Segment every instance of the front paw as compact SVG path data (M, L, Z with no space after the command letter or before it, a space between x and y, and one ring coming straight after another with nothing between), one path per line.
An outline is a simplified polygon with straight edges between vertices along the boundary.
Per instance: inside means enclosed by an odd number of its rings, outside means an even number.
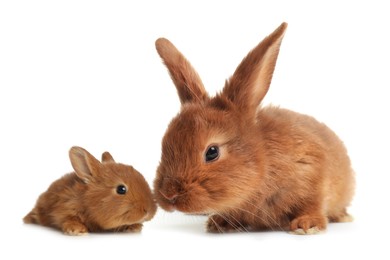
M84 235L88 233L88 229L87 228L84 224L77 222L69 222L64 224L62 228L63 233L67 235L77 236Z
M303 215L294 219L291 223L290 226L291 233L296 234L302 235L311 234L317 234L326 229L327 221L326 217L322 216Z
M141 232L143 225L144 224L136 223L138 224L127 225L123 226L118 229L119 232L126 232L133 233L137 233Z
M221 217L220 215L214 215L210 217L209 218L206 224L206 228L208 232L213 233L223 233L238 232L247 231L247 230L244 225L236 220L234 221L230 220L225 217Z

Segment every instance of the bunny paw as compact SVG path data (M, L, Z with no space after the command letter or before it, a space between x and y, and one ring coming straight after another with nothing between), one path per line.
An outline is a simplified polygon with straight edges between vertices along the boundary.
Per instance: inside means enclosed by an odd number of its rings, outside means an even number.
M323 231L317 228L319 227L312 227L314 228L310 228L306 230L300 228L289 232L292 234L299 235L313 235L318 234L322 232Z
M326 226L327 222L325 217L321 216L315 216L305 215L294 219L291 223L290 225L290 229L292 234L305 235L317 234L326 229Z
M69 235L75 236L78 235L84 235L88 233L88 230L86 226L81 223L73 222L71 223L66 223L64 224L62 229L64 233L64 234Z
M88 229L81 221L78 217L69 217L62 225L62 230L66 235L77 236L84 235L88 233Z
M237 223L237 221L232 222L232 221L218 215L214 215L210 217L209 218L206 225L207 231L211 233L220 233L239 232L246 231L246 229L241 223Z
M144 224L141 224L137 223L137 224L128 225L122 226L122 227L118 229L118 231L123 232L127 232L136 233L141 232L143 225Z

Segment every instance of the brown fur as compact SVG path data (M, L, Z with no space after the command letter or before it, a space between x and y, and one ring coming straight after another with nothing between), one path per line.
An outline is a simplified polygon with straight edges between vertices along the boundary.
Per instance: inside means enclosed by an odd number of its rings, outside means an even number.
M180 113L172 120L162 142L162 155L154 185L157 202L166 211L176 210L196 214L210 214L206 229L211 232L222 232L240 230L260 230L264 229L301 230L305 233L312 233L308 230L325 230L328 221L338 222L348 218L346 208L352 199L354 191L354 175L346 149L338 137L325 125L306 115L271 106L259 108L259 105L266 94L270 85L280 45L288 24L284 23L266 38L245 57L231 78L227 81L223 91L214 97L209 97L194 69L179 51L167 39L157 39L156 44L157 50L165 63L176 86L182 105ZM212 143L220 147L220 158L212 162L205 162L204 155L207 149Z
M116 231L141 231L143 222L152 219L156 211L156 205L153 199L151 191L143 176L137 171L133 167L115 162L111 155L107 152L103 153L101 163L85 150L79 147L72 147L69 153L71 162L75 172L66 175L52 183L46 192L40 195L34 208L24 219L24 223L32 223L57 228L70 235L77 235L89 232ZM127 189L126 194L121 195L116 192L117 185L124 185Z

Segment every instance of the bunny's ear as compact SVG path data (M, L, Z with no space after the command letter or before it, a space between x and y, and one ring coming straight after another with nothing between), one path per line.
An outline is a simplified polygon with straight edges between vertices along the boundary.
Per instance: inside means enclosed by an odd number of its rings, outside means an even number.
M108 162L115 162L115 161L110 153L106 151L106 153L105 151L102 155L102 161L103 163Z
M285 31L287 27L287 23L282 23L276 30L261 42L245 57L237 68L232 77L227 81L222 93L222 95L226 97L234 103L242 113L253 115L266 94L269 88L274 70L280 47Z
M76 175L86 183L90 182L98 173L101 163L87 151L84 149L80 147L72 147L69 152L69 155L71 163L75 171Z
M171 77L177 89L181 104L188 102L193 102L200 103L205 100L208 99L208 95L201 80L199 76L195 70L188 61L178 50L170 41L164 38L159 38L156 42L156 48L158 53L162 59L164 63L168 69Z

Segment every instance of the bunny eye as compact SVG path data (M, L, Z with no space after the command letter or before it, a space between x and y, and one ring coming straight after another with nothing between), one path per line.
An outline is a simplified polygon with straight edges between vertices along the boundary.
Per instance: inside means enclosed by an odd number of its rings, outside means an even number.
M118 185L116 189L117 194L122 195L126 194L127 190L127 188L123 185Z
M209 146L205 154L205 161L207 162L211 162L217 160L219 157L219 147L215 145Z

